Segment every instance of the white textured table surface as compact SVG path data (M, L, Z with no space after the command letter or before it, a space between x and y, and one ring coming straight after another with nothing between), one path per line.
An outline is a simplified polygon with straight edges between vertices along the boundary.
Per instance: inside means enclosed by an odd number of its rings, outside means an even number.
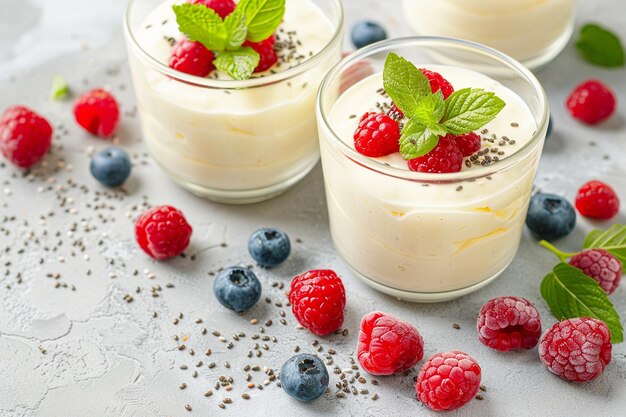
M353 279L334 251L328 232L321 171L319 167L294 189L273 201L248 207L230 207L205 202L178 189L145 155L134 107L121 30L122 1L30 0L26 1L0 0L0 110L18 102L33 107L54 121L58 135L47 163L26 176L4 164L0 168L0 416L38 416L47 417L232 415L265 416L288 415L306 416L334 414L338 416L433 415L413 397L413 370L406 376L379 378L379 384L354 382L356 388L370 392L336 399L334 365L348 370L361 316L374 309L389 311L413 322L424 335L426 355L457 348L474 355L483 368L484 397L450 416L618 416L626 410L626 347L615 345L612 364L597 381L582 385L568 384L548 372L539 361L536 350L501 355L479 344L474 327L476 314L484 301L498 295L520 295L535 301L542 314L545 329L554 322L539 294L539 283L555 260L525 234L518 257L498 281L470 296L444 304L418 305L399 302L375 292ZM539 74L551 100L556 132L548 139L537 183L543 190L560 193L572 199L579 184L596 177L612 184L626 202L626 136L624 105L610 122L593 129L574 123L564 111L563 100L575 83L595 75L615 88L621 103L626 103L626 71L605 71L582 63L572 45L553 63ZM290 400L273 381L261 389L245 389L245 364L278 370L298 344L302 352L316 352L315 336L296 328L279 283L287 285L295 274L317 267L333 267L343 276L348 293L345 327L350 333L319 340L323 354L334 348L330 393L310 405ZM47 97L52 74L64 74L75 91L106 85L121 99L124 115L119 144L134 154L135 169L125 193L106 191L88 175L89 150L108 145L81 132L71 120L71 102L51 103ZM212 296L210 271L233 264L250 264L245 245L249 233L264 224L283 227L297 243L288 262L270 273L256 270L265 288L261 303L240 317L219 306ZM188 254L198 256L160 264L150 261L134 244L131 220L145 204L172 203L183 210L196 230ZM349 24L358 18L369 17L383 22L392 36L409 34L397 0L346 0ZM626 12L620 0L601 0L582 3L578 22L597 21L614 28L626 40ZM581 219L575 232L560 244L566 249L577 249L592 224ZM624 284L612 297L622 317L626 317L626 288ZM213 389L220 375L233 378L233 391ZM251 369L252 381L261 385L268 375ZM231 350L212 333L215 329L234 343ZM186 337L186 350L180 351L173 336ZM234 400L224 411L217 406L227 396ZM258 342L261 356L246 357ZM286 326L280 323L282 309L286 311ZM616 221L626 223L624 208ZM246 334L237 341L231 338L238 331ZM261 340L264 335L276 337L277 342ZM202 393L212 388L214 395L206 399ZM240 398L243 391L249 391L251 400ZM132 295L134 302L126 303L125 294Z

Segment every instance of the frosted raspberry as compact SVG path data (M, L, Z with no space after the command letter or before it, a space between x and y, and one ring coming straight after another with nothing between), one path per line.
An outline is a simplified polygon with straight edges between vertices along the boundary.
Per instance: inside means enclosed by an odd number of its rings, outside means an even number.
M598 282L603 290L608 294L612 294L617 288L621 280L622 272L622 264L616 257L609 252L603 249L589 249L581 252L570 259L569 263L573 266L583 271L588 276L592 278Z
M521 297L507 296L509 297L498 297L490 300L482 306L477 323L477 328L480 342L493 349L504 352L516 349L531 349L536 346L541 334L541 323L539 313L531 302Z

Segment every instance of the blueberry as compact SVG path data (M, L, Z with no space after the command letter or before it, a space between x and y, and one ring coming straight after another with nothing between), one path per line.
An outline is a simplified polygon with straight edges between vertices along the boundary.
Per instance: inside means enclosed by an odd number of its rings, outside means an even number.
M263 228L254 232L250 237L248 241L248 250L252 258L261 266L270 268L278 265L288 258L291 250L291 245L288 236L281 230L274 228Z
M109 147L95 154L91 161L90 170L95 179L107 186L113 187L118 186L125 182L129 176L131 171L131 163L128 154L122 149L115 147Z
M567 235L574 229L576 221L576 214L574 209L570 203L562 197L554 194L540 193L536 193L531 199L526 222L529 229L539 238L551 241L558 239Z
M261 295L262 289L260 282L254 273L246 267L231 267L221 271L215 279L213 288L216 297L221 304L228 308L237 312L242 312L250 308L257 303Z
M359 21L352 27L351 38L353 43L356 48L361 48L376 42L387 39L387 33L381 26L376 23L369 21Z
M281 385L286 393L292 397L300 401L310 401L318 398L325 392L329 384L329 375L325 365L320 359L309 354L299 354L292 357L283 365L280 376Z

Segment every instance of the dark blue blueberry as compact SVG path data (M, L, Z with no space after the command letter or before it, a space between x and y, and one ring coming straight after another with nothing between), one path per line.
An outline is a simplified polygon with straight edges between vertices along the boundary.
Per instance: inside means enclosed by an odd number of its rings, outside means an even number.
M257 303L261 295L262 289L260 282L254 273L246 267L231 267L221 271L215 279L213 288L216 297L221 304L228 308L237 312L242 312L250 308Z
M381 26L376 23L369 21L361 21L352 26L351 37L353 43L356 48L361 48L370 44L387 39L387 33Z
M291 250L291 245L288 236L281 230L274 228L263 228L254 232L250 237L248 243L248 249L251 256L259 265L270 268L278 265L288 258Z
M553 128L553 120L551 115L550 114L548 126L547 128L546 139L552 134Z
M102 150L95 154L91 161L90 168L91 173L98 181L107 186L113 187L118 186L125 182L131 173L131 162L127 153L122 149L115 147L111 147Z
M299 354L292 357L283 365L280 376L280 382L285 392L292 397L300 401L309 401L314 400L321 396L326 390L329 384L329 375L325 365L320 359L309 354Z
M529 229L539 238L551 241L561 238L571 233L575 226L576 222L576 214L574 209L570 203L562 197L554 194L536 193L531 199L526 222Z

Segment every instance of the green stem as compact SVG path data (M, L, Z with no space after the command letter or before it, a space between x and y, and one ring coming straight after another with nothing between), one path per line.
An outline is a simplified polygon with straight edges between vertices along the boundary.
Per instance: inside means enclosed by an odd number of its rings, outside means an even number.
M569 253L563 252L558 249L553 245L545 240L540 240L539 245L547 249L555 255L563 262L565 262L567 258L569 258L576 255L578 253Z

